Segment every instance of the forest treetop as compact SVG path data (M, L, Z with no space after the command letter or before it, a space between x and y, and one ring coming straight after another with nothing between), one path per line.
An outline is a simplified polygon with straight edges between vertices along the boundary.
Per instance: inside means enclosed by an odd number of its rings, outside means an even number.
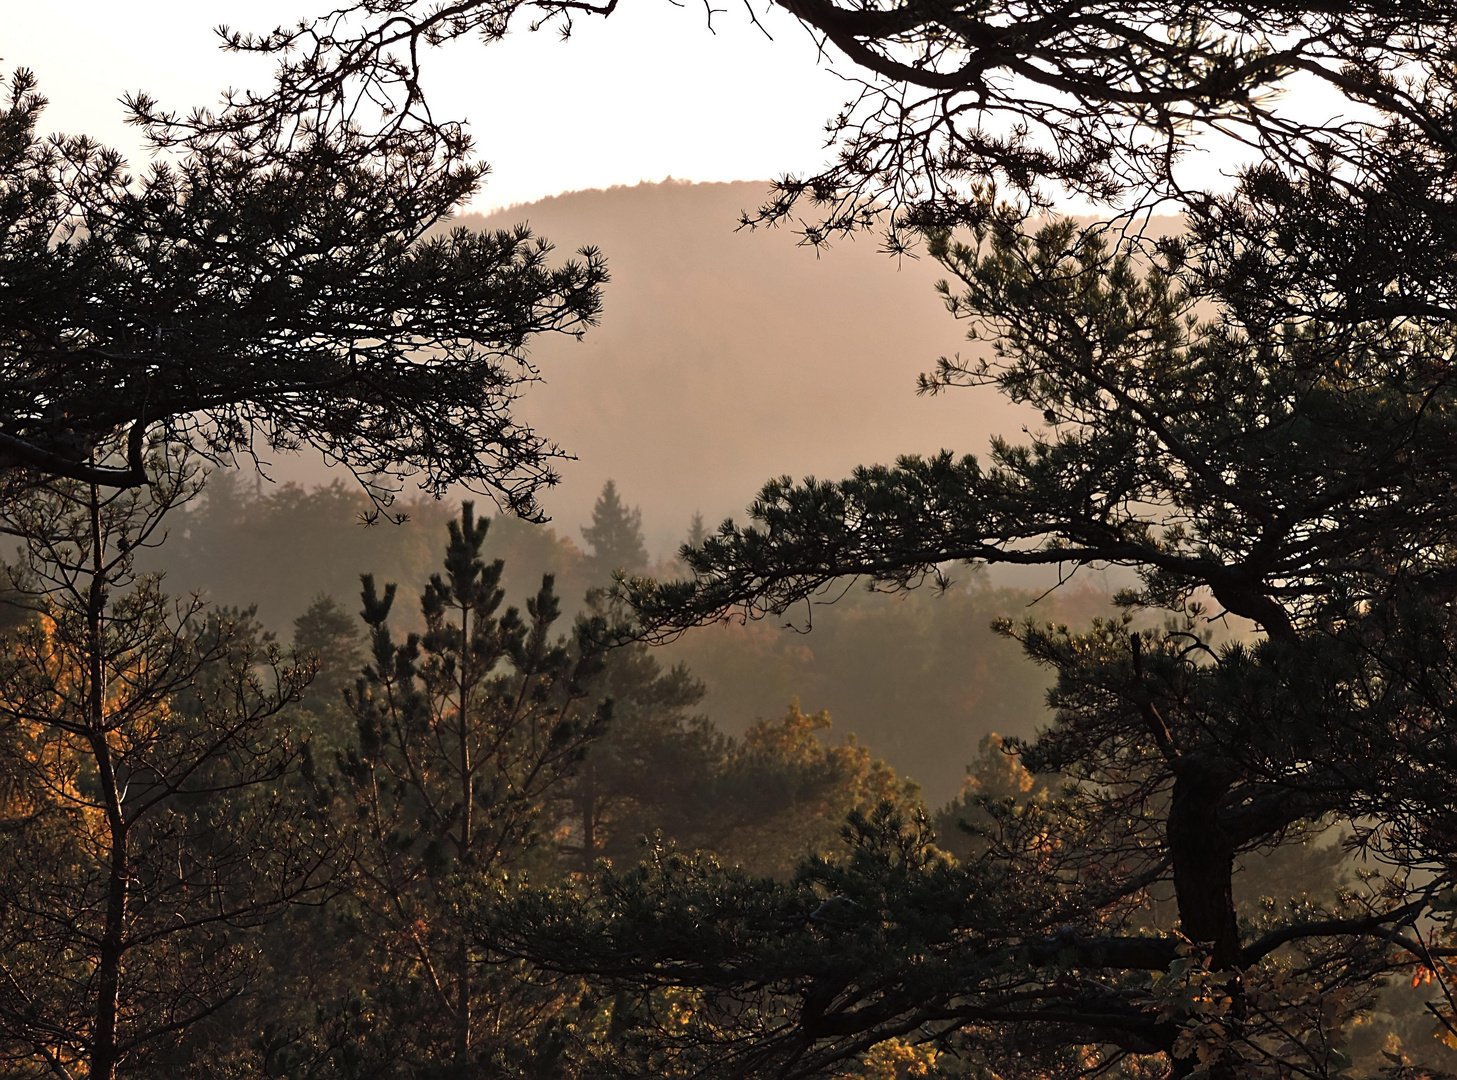
M806 198L819 218L803 226L813 242L874 223L885 208L892 209L891 233L974 220L983 213L989 183L1041 202L1060 189L1107 205L1181 196L1176 166L1194 141L1218 132L1252 147L1253 155L1303 172L1314 160L1360 158L1374 128L1392 121L1450 149L1449 94L1457 17L1450 5L1423 0L1369 0L1339 4L1244 0L1199 5L1182 0L1095 0L1067 5L1021 0L934 3L925 0L775 0L811 33L827 54L848 58L850 100L827 125L835 158L814 176L784 176L754 221L781 222ZM223 122L241 128L371 121L369 114L382 109L386 131L427 130L460 135L429 111L426 51L468 36L496 42L521 20L570 34L574 16L611 16L618 0L468 0L444 6L417 0L351 0L316 18L263 34L219 28L227 49L281 56L276 83L269 91L235 93L221 118L196 116L182 126ZM1346 106L1304 115L1288 92L1312 84L1336 92Z

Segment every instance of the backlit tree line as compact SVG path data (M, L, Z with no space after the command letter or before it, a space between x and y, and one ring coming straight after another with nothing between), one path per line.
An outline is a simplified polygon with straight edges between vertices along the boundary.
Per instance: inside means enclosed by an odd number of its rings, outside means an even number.
M843 481L773 479L738 523L693 532L678 580L636 574L631 514L609 490L585 539L612 579L569 630L550 574L520 607L505 605L501 565L481 557L488 521L464 506L404 628L397 585L366 576L359 599L364 636L322 600L283 649L246 612L168 598L138 564L211 464L305 442L354 470L385 517L404 478L471 488L530 518L558 447L512 418L513 400L538 377L526 349L534 334L586 332L597 315L606 266L594 250L562 262L526 232L427 234L481 178L466 132L429 111L430 50L476 34L494 42L517 21L610 17L615 4L470 0L448 8L366 2L228 46L279 54L276 81L213 112L176 115L137 97L132 115L174 159L136 179L89 139L37 137L42 100L27 72L13 75L0 125L0 465L15 617L0 649L0 1058L15 1075L596 1076L1414 1077L1438 1071L1457 1042L1453 583L1455 14L1444 4L921 3L785 4L863 88L831 126L838 156L819 176L781 179L758 221L812 209L808 240L882 226L893 250L917 243L946 267L945 304L977 344L922 377L926 394L989 385L1042 418L981 458L950 452L860 468ZM988 741L957 803L937 815L856 743L827 747L799 707L731 742L692 713L702 691L687 671L658 665L649 645L725 618L780 617L860 579L889 592L936 584L960 563L1131 568L1138 581L1090 625L997 624L1054 678L1045 728L1030 740ZM1247 156L1227 190L1191 191L1182 164L1216 133ZM1346 113L1308 121L1287 93L1305 79L1338 93ZM1107 221L1035 216L1066 192L1103 203ZM1138 215L1156 205L1183 213L1177 235L1145 238Z

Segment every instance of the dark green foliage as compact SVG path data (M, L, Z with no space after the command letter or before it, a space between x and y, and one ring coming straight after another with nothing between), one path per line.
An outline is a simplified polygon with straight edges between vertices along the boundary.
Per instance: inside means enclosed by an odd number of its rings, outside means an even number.
M631 863L640 855L640 839L660 830L674 837L688 837L704 803L704 787L721 759L724 739L704 717L690 712L703 699L703 687L681 664L664 672L644 645L628 645L609 652L592 690L613 702L612 722L588 751L580 770L564 789L561 816L569 831L562 848L577 867L589 872L599 858Z
M320 712L332 705L342 705L342 692L352 686L364 661L363 640L357 616L345 611L332 596L320 593L294 622L293 647L297 655L311 658L317 667L301 705L313 712Z
M864 951L824 989L786 963L773 1009L794 1019L777 1031L758 1026L766 975L737 975L778 954L766 938L716 962L700 986L740 1010L685 1037L713 1061L759 1052L749 1071L796 1076L831 1070L882 1040L905 1037L988 1063L1010 1044L1023 1052L1018 1074L1081 1067L1243 1076L1286 1067L1323 1077L1348 1068L1356 1017L1374 1005L1383 973L1449 955L1452 866L1453 504L1457 394L1450 372L1451 326L1431 264L1388 268L1394 278L1375 296L1326 224L1337 203L1354 210L1388 182L1375 163L1351 187L1253 172L1185 238L1148 251L1110 245L1107 230L1056 222L1025 236L1010 213L977 230L970 244L939 235L934 248L960 282L947 304L993 346L985 361L944 361L923 388L989 384L1044 415L1024 446L996 440L989 463L947 454L861 470L843 483L775 481L763 490L748 528L729 524L683 556L693 581L623 584L650 632L667 634L729 614L779 614L861 574L886 589L907 589L955 562L1130 566L1140 581L1118 598L1130 614L1077 631L1032 622L1000 628L1056 675L1053 724L1035 739L1013 742L1027 770L1066 778L1064 790L970 800L976 836L956 846L973 881L939 884L943 924L915 923L924 950L912 960ZM1237 903L1235 868L1334 824L1386 868L1342 889L1317 857L1294 860L1310 872L1259 905ZM632 981L635 963L659 971L697 958L667 949L600 966L606 979ZM1208 622L1239 614L1264 633L1253 640L1215 643ZM1419 218L1442 236L1451 198L1432 181ZM1400 244L1417 211L1366 221ZM915 869L897 887L906 898L937 873ZM1164 625L1139 630L1134 610L1161 612ZM604 900L600 933L626 912ZM836 886L847 897L868 886L852 876ZM993 945L1012 927L1020 954ZM945 971L921 968L922 956L948 958ZM1300 207L1293 221L1270 211L1279 203ZM555 952L522 949L549 966Z
M365 993L373 1021L348 1030L352 1054L388 1056L390 1068L414 1075L472 1075L533 1053L534 1040L549 1038L556 1012L570 1006L574 990L540 983L477 948L462 930L461 909L469 897L490 893L525 867L551 867L551 808L607 722L611 706L589 692L603 665L589 623L581 623L571 641L552 635L561 610L548 574L524 611L502 606L502 561L484 562L481 553L490 524L465 503L459 520L450 521L442 571L431 576L419 600L425 629L397 642L388 623L397 587L377 588L371 575L364 576L362 617L369 633L368 661L355 687L346 694L357 734L339 755L327 793L353 850L343 911L362 937L354 991ZM307 1043L343 1038L329 1012Z

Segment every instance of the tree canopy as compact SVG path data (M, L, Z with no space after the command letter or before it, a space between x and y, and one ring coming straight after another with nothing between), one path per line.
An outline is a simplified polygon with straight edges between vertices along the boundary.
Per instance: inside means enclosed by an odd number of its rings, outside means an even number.
M12 76L0 132L0 465L110 485L143 484L146 437L191 444L218 461L261 447L312 446L353 471L385 499L404 474L416 474L436 493L457 482L487 492L521 513L536 514L534 491L553 480L555 445L512 417L513 401L538 375L525 353L534 334L579 333L596 318L605 268L595 250L554 265L550 246L525 230L425 236L474 190L483 169L460 159L435 169L428 139L363 140L348 128L300 133L285 147L218 130L195 134L139 178L128 174L119 155L84 137L39 138L35 128L46 104L28 71ZM122 432L126 449L119 459L93 458L104 442Z
M647 568L648 557L641 526L641 509L623 504L614 480L608 479L594 505L591 523L580 530L589 548L588 562L595 579L605 585L617 571L639 572Z
M917 0L777 0L818 41L826 56L848 60L850 99L828 126L835 158L812 176L784 176L756 220L783 221L806 199L819 217L803 226L812 241L871 224L889 207L892 238L904 240L904 231L975 220L985 213L989 183L1041 201L1043 182L1104 204L1183 195L1177 167L1185 151L1200 139L1217 133L1300 172L1324 159L1359 160L1383 117L1450 147L1447 104L1457 19L1449 5L1419 0L1377 0L1340 4L1229 0L1211 5L1162 0L1051 4L1018 0L943 4ZM464 38L498 41L521 21L570 33L575 17L612 15L618 0L469 0L444 6L413 0L387 4L356 0L294 25L260 33L219 28L226 48L280 56L278 79L270 90L235 94L224 115L230 124L290 126L301 116L318 125L387 102L383 129L459 131L429 111L428 51ZM1296 100L1311 87L1333 93L1344 103L1334 111L1304 111ZM708 21L724 13L705 5Z
M360 723L332 778L309 771L319 808L343 802L357 834L355 901L389 939L374 987L397 981L415 1049L393 1057L405 1067L549 1068L612 1076L846 1076L889 1048L920 1075L1318 1079L1416 1071L1399 1044L1363 1048L1361 1028L1394 973L1437 979L1427 1011L1447 1047L1457 1048L1457 791L1454 483L1452 11L1422 2L1340 4L870 5L798 0L788 9L873 77L834 128L843 156L818 178L782 181L769 220L807 194L825 212L810 238L865 224L885 206L924 235L953 278L944 296L979 344L923 377L925 393L989 384L1042 417L1022 442L995 440L988 461L948 452L859 469L845 481L771 481L743 526L728 522L680 553L689 581L622 580L642 637L668 637L723 617L781 615L860 578L892 592L943 581L948 563L1126 567L1137 575L1115 614L1083 628L1003 621L998 629L1055 674L1049 726L1034 739L990 742L961 798L937 822L964 835L941 844L911 790L853 745L826 750L798 706L729 750L684 714L697 692L686 672L598 667L606 620L585 622L573 647L549 638L558 607L549 577L524 618L498 609L502 568L481 559L485 529L466 509L421 604L426 633L397 645L385 625L393 593L363 592L374 661L346 700ZM468 183L467 141L424 104L418 48L476 32L497 39L524 8L561 21L616 4L472 0L447 8L363 0L294 29L230 45L286 55L272 90L184 120L133 104L184 160L132 189L86 144L22 140L20 207L92 190L107 212L25 249L42 270L102 249L117 221L147 223L114 247L159 296L200 297L232 236L314 238L395 190L368 162L394 152L410 175L399 196ZM332 330L327 306L299 316L324 325L322 383L286 383L260 407L171 390L168 311L116 339L152 342L131 383L103 363L92 385L144 405L91 432L64 411L46 430L80 435L69 469L94 509L98 480L126 481L84 452L120 430L146 438L153 400L180 402L173 437L222 455L255 428L324 444L370 472L410 464L442 483L511 442L499 431L466 451L380 397L309 398L371 371L408 402L417 345L510 398L501 368L532 331L575 327L593 313L595 266L550 273L507 240L487 259L468 233L434 247L384 229L389 317L358 338ZM823 818L775 827L812 850L795 868L766 877L656 838L637 868L592 863L658 795L628 783L668 735L729 809L743 787L777 786L788 808L848 810L839 851L826 850ZM415 333L392 284L430 266L481 266L524 284L515 337ZM1027 226L1045 181L1105 201L1177 197L1188 231L1156 243L1060 219ZM1259 159L1224 196L1181 189L1179 151L1209 131L1248 141ZM1275 97L1298 76L1326 83L1367 116L1308 123ZM110 983L123 965L103 922L92 1058L115 1062ZM646 705L612 742L595 680L615 680ZM313 296L313 263L288 246L258 280L284 274L288 303ZM247 233L248 213L187 233L231 193L282 231ZM552 826L573 872L526 882ZM1315 839L1330 832L1367 863L1344 883ZM514 487L509 468L483 480L529 513L531 477ZM377 131L341 125L364 100L391 107ZM1251 882L1240 869L1268 855L1299 871ZM97 726L69 721L100 763L112 753ZM29 628L27 663L46 658L44 628ZM227 373L230 354L215 345L201 371ZM610 488L611 509L621 535L637 528ZM317 176L331 177L328 200L303 200ZM293 200L278 220L263 211L281 191ZM180 228L186 259L160 262ZM230 318L254 294L229 286ZM504 1005L481 1038L487 1000Z
M1199 204L1189 233L1152 246L1111 243L1106 228L1053 220L1030 234L1011 208L963 235L932 233L932 249L954 276L946 304L970 323L980 356L946 359L921 382L926 393L985 383L1042 415L1023 442L995 439L989 461L947 453L859 469L846 481L772 480L752 507L750 525L727 524L681 555L690 581L627 580L621 589L650 635L667 636L732 614L755 619L831 598L850 577L893 591L936 581L955 562L1128 567L1139 577L1118 599L1126 613L1083 629L1005 622L1001 629L1056 674L1051 725L1035 739L1008 744L1031 771L1062 779L1061 793L975 797L977 842L947 860L924 819L888 807L852 818L843 858L804 862L794 882L772 885L667 852L646 872L596 881L584 897L533 896L483 929L519 955L651 999L672 989L693 1001L693 1018L655 1029L649 1068L753 1076L829 1076L885 1042L907 1040L1001 1075L1334 1076L1351 1067L1356 1026L1387 974L1404 966L1443 972L1452 954L1453 470L1452 330L1439 237L1450 225L1450 191L1433 166L1447 151L1394 133L1385 157L1358 174L1290 176L1271 165L1249 171L1231 196ZM1237 867L1256 852L1282 848L1334 826L1371 861L1359 885L1322 897L1275 891L1254 908L1240 903ZM1211 631L1229 615L1254 625L1219 643ZM1446 974L1432 1014L1454 1031ZM1178 921L1154 919L1160 895L1171 899ZM1435 259L1395 262L1432 241Z

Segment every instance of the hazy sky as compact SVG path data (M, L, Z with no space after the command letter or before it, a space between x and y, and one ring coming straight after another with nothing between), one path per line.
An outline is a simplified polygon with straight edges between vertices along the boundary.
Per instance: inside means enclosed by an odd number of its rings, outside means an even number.
M432 95L439 114L469 120L479 149L494 171L473 206L484 211L565 191L677 177L703 181L760 178L820 164L823 123L843 101L846 84L819 64L807 34L776 8L763 17L773 42L751 26L741 6L717 15L711 33L697 0L679 8L666 0L631 0L609 19L580 19L573 40L563 43L551 32L516 34L489 49L467 40L429 57ZM168 106L181 110L214 103L227 86L262 85L272 64L219 52L211 29L220 23L261 31L329 6L302 0L143 0L127 4L82 0L64 4L7 2L0 32L0 62L7 73L22 65L35 70L52 105L45 118L46 131L87 132L125 151L135 168L147 159L136 132L125 125L118 97L142 88Z
M465 39L428 57L428 84L438 115L469 121L478 149L494 171L470 208L485 212L567 191L676 178L703 181L758 179L815 169L824 164L823 127L854 89L822 61L806 31L769 0L723 4L709 31L703 0L628 0L609 19L582 18L568 43L549 30L534 34L521 30L489 48ZM272 61L221 53L212 29L220 24L257 31L292 22L332 5L311 0L73 0L69 3L9 0L0 29L0 71L32 67L51 101L47 131L87 132L126 152L135 167L147 159L136 132L124 125L121 94L141 88L175 110L214 104L225 87L267 84ZM1227 142L1207 142L1210 151L1185 160L1184 182L1221 188L1249 151ZM1321 119L1348 110L1329 89L1297 80L1285 97L1287 106ZM752 25L742 3L751 3L774 41ZM1087 205L1067 204L1072 212L1089 212Z

